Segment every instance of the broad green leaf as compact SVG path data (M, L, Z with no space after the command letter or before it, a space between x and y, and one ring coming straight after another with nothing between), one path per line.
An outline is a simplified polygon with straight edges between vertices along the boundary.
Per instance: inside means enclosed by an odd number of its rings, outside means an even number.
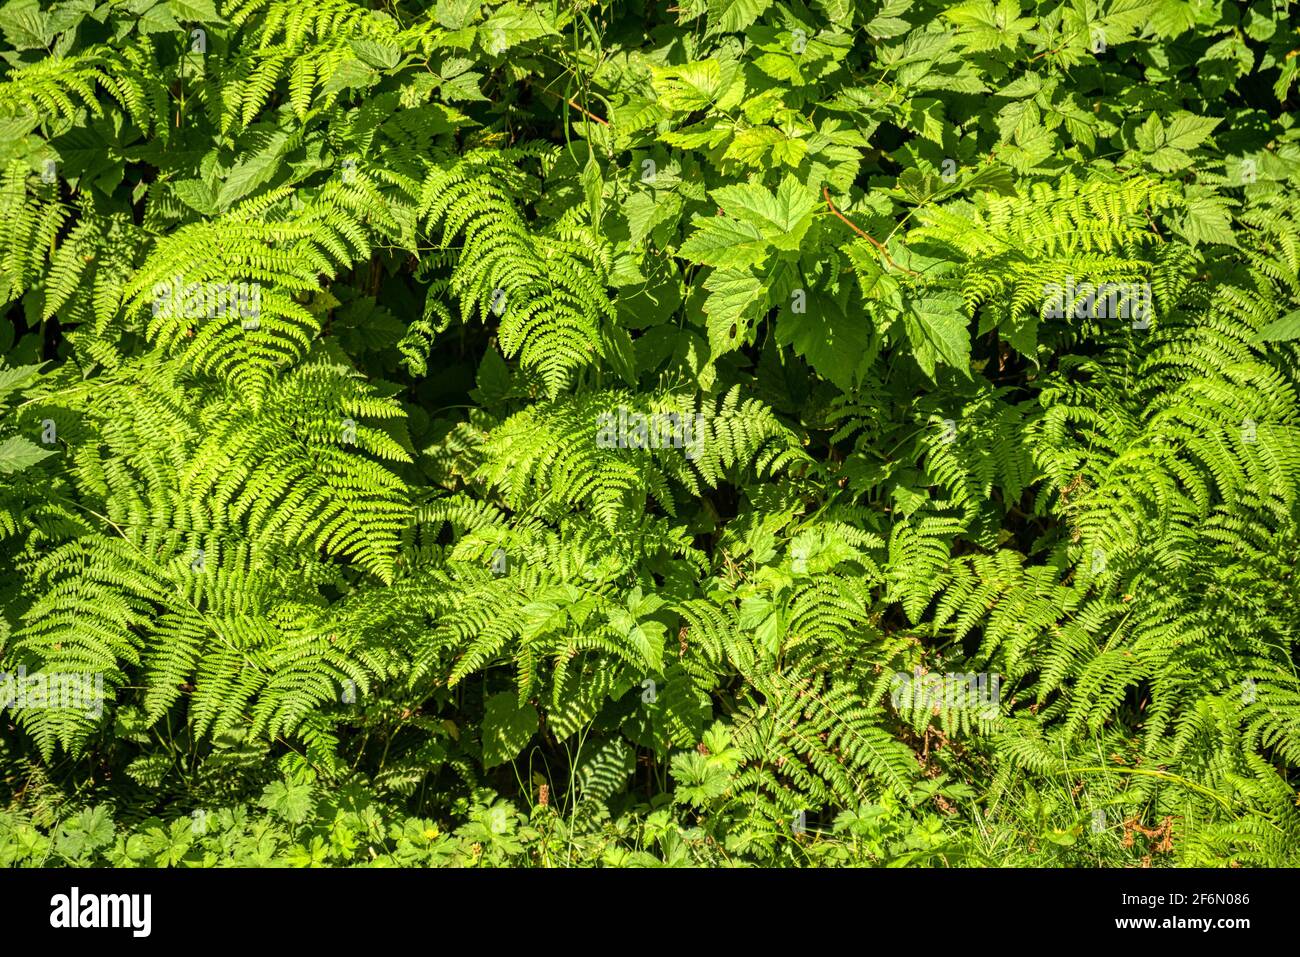
M927 375L932 377L938 360L951 366L967 379L971 377L969 366L971 341L962 297L955 293L933 293L909 301L902 318L918 362Z
M766 165L771 157L773 148L778 144L788 139L781 131L769 126L759 126L744 130L734 136L724 155L724 159L732 159L752 167L760 168Z
M868 22L866 29L869 36L879 39L888 39L904 35L912 28L912 24L901 17L912 7L912 0L884 0L873 19Z
M715 358L727 352L740 348L747 339L751 325L766 304L767 285L749 270L733 269L717 269L703 283L709 293L704 305L707 321L708 339L711 353Z
M708 0L708 24L710 33L720 32L725 33L741 31L750 26L771 6L772 0Z
M272 179L280 172L282 151L289 141L289 134L277 131L258 141L258 151L243 160L231 170L217 192L216 203L221 210L225 210L235 203Z
M1196 22L1196 7L1200 5L1190 0L1152 0L1140 4L1149 19L1150 26L1157 36L1164 38L1176 37L1192 28Z
M942 145L944 132L947 125L943 103L939 99L918 97L912 100L909 109L908 125L926 139Z
M355 57L351 57L332 65L329 75L323 81L323 90L328 93L336 93L349 88L368 88L380 79L378 72L368 64Z
M738 61L711 59L704 61L694 61L678 66L651 66L651 75L658 105L664 109L677 112L692 112L712 107L718 110L725 110L737 106L743 97L745 86L741 67Z
M865 315L849 316L834 297L813 292L804 299L806 313L795 313L789 303L783 304L776 328L776 340L783 345L790 345L821 375L846 392L852 391L856 374L868 357L869 321Z
M846 28L851 26L854 18L855 5L852 0L815 0L816 5L824 14L829 21L839 27Z
M212 0L168 0L168 4L176 18L185 22L218 23L221 19Z
M0 441L0 474L9 475L24 470L54 454L52 450L44 449L22 436L12 436Z
M1256 342L1288 341L1300 338L1300 310L1297 310L1271 323L1262 329L1256 336Z
M772 246L782 250L797 250L810 225L818 205L815 193L804 187L792 176L786 175L775 194L759 185L753 183L717 188L711 193L726 216L742 220L760 232Z
M177 33L181 32L181 27L169 3L160 3L146 11L139 21L138 28L142 34Z
M259 803L277 817L294 824L303 822L310 816L312 807L311 786L307 783L285 780L273 782L265 788Z
M385 42L364 38L358 38L350 41L351 49L362 61L379 70L391 70L399 64L401 57L401 50L396 46Z
M1211 188L1193 184L1186 188L1184 199L1174 217L1176 231L1193 246L1205 242L1236 245L1236 236L1232 228L1232 207L1236 205L1236 201L1219 194Z
M697 217L695 230L679 248L678 253L683 258L706 265L721 267L741 267L757 265L766 258L769 242L757 226L726 217Z
M39 0L19 0L0 6L0 30L3 30L6 41L17 50L38 49L48 46L54 39L54 32L47 13L43 12Z
M80 812L60 827L58 838L58 848L61 853L72 859L79 859L95 849L109 844L113 839L115 832L113 820L109 808L103 805L98 805Z
M435 8L434 17L440 25L451 30L460 30L469 26L479 15L481 7L481 0L438 0Z
M1164 141L1166 145L1179 150L1189 150L1201 146L1207 139L1209 135L1222 120L1215 117L1202 117L1187 113L1178 113L1164 127Z
M516 695L507 691L493 695L488 699L482 727L483 757L484 767L490 768L510 761L520 753L539 727L539 716L535 707L529 703L519 706Z
M41 363L12 367L0 367L0 400L4 399L14 390L27 384L47 363Z
M662 669L666 628L661 622L647 620L635 624L628 632L628 641L634 651L638 653L648 671L657 671Z
M498 8L478 29L479 43L489 55L499 56L519 45L548 36L553 36L559 31L541 15L538 9L524 6L511 0Z
M786 613L779 603L764 595L752 595L741 600L738 622L741 628L750 630L756 643L771 655L776 655L785 636L786 622Z

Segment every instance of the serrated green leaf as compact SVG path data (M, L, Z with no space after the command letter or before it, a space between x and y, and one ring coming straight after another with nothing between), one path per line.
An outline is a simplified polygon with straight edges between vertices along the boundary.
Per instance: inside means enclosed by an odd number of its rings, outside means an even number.
M1300 310L1297 310L1271 323L1262 329L1256 336L1256 342L1290 341L1300 338Z
M760 16L771 6L772 0L708 0L708 26L711 33L727 33L741 31L755 23Z
M4 400L15 390L25 385L33 379L46 364L43 362L34 364L12 367L0 367L0 401Z
M12 436L0 441L0 474L9 475L27 469L54 454L52 450L44 449L22 436Z
M168 0L168 4L176 18L185 22L218 23L221 19L212 0Z
M695 222L696 228L678 250L678 255L691 261L715 267L743 267L757 265L766 259L769 242L757 226L727 217L698 217Z
M766 304L767 289L765 283L749 270L733 269L716 269L705 281L705 287L709 294L703 307L707 317L708 338L711 354L716 357L741 347L748 337L750 326Z
M503 692L493 695L488 699L482 727L483 761L485 769L505 763L516 757L523 749L539 727L539 716L535 707L529 703L520 706L514 693Z
M932 378L939 359L953 368L966 378L970 378L970 336L962 298L954 293L928 294L908 301L903 317L907 334L913 348L913 353L923 370Z

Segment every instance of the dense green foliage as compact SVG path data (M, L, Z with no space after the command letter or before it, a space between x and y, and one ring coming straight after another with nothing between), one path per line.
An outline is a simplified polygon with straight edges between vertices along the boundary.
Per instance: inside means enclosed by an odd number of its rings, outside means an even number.
M673 5L572 0L12 0L0 9L0 296L0 671L42 682L102 681L102 708L15 699L0 721L0 864L1284 864L1300 845L1300 600L1300 128L1296 127L1300 16L1288 3L1163 0L678 0ZM926 697L925 675L979 675L980 708L962 694Z

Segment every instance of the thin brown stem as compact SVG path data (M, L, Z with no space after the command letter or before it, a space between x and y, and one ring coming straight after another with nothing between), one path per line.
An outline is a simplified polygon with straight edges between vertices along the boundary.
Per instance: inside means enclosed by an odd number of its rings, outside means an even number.
M852 229L861 237L873 245L882 255L892 268L900 270L914 276L920 274L910 269L900 266L891 256L885 246L870 236L838 210L830 196L828 187L823 186L823 194L831 212Z
M570 106L577 110L590 119L607 127L610 125L607 120L590 112L577 103L573 98L569 98L566 102ZM562 95L549 89L541 88L541 91L557 98L564 99Z

